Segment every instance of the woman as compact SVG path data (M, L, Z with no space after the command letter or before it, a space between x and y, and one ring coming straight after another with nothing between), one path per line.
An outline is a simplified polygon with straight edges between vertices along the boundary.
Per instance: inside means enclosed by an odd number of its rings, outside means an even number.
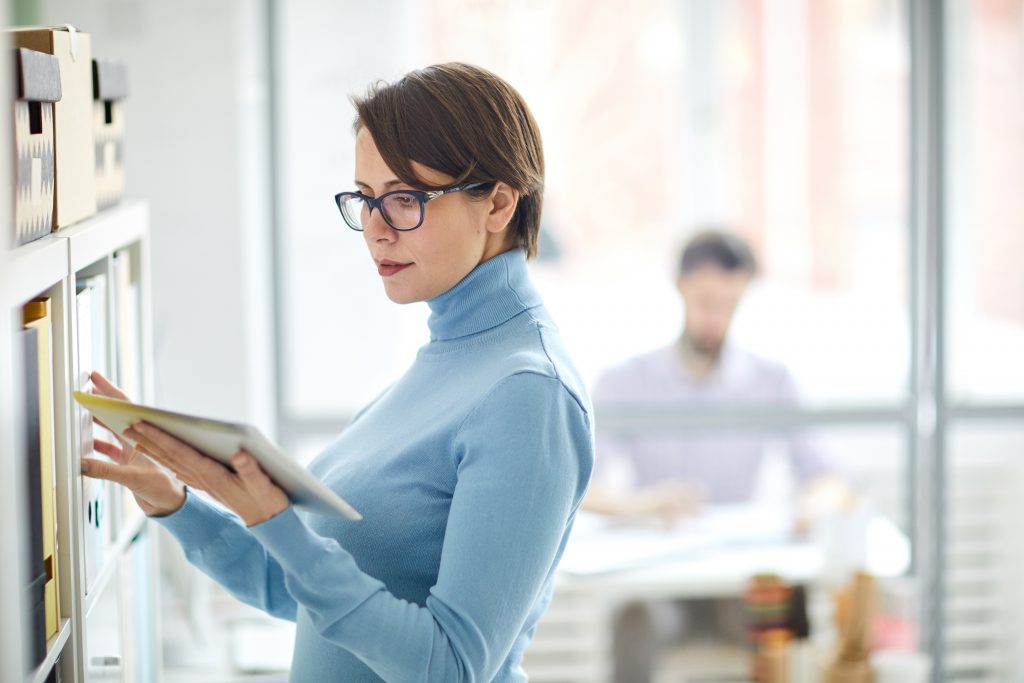
M245 602L298 623L291 681L524 681L520 660L551 593L552 578L592 469L592 418L587 394L527 273L526 260L536 252L543 190L543 158L538 128L521 95L497 76L474 66L456 63L432 66L370 90L356 105L356 190L336 197L347 226L362 233L389 298L396 303L428 302L430 338L404 376L358 413L349 428L310 465L310 470L364 514L363 522L298 512L244 450L232 458L233 472L150 425L139 423L129 435L142 451L177 474L176 482L125 443L97 445L116 462L83 459L83 473L129 486L146 514L155 518L180 541L190 560ZM118 396L118 390L98 375L93 377L99 393ZM236 514L227 514L190 490L203 490Z

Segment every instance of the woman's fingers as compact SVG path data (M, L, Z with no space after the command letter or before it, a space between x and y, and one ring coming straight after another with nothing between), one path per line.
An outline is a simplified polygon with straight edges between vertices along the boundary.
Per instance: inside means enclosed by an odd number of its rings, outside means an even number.
M148 515L168 515L180 509L184 502L186 495L184 487L165 474L149 467L142 467L118 465L94 458L82 458L81 463L81 471L83 475L93 478L116 482L132 491L143 512Z
M95 371L89 374L94 386L94 393L122 400L128 400L128 396L119 388L114 385L101 374Z
M182 457L194 456L203 457L200 453L187 444L161 429L145 422L136 422L125 432L126 436L131 436L158 450L168 453L173 453Z
M136 458L137 453L146 453L142 448L133 448L129 446L118 436L121 446L99 439L94 439L94 450L109 457L120 465L137 465L143 467L154 467L155 465L145 458Z
M182 466L181 459L171 456L147 437L131 428L125 431L125 437L132 439L135 443L135 448L146 455L149 459L173 472L180 479L191 485L191 481L185 481L191 478L187 469Z
M92 478L113 481L133 490L139 486L142 474L136 468L117 465L93 458L82 458L81 463L81 473Z
M247 485L262 485L271 481L252 455L243 449L231 457L230 462L238 477Z
M140 422L125 430L124 436L134 442L138 448L158 458L163 462L170 461L178 464L174 469L189 466L189 456L198 456L199 454L187 444L167 434L163 431Z
M260 523L275 516L290 505L288 497L266 474L254 457L243 449L232 456L229 462L236 472L224 482L223 488L218 494L223 503L237 512L248 526Z
M91 393L95 395L116 398L122 400L128 400L127 395L98 372L93 371L90 375L93 385ZM110 427L94 416L93 421L109 431L114 432Z
M115 461L121 463L125 456L123 448L109 442L98 439L94 439L93 445L95 450L100 453L109 457Z
M205 490L201 483L191 472L183 470L172 458L166 458L151 451L143 450L151 462L154 467L161 466L165 469L173 474L179 481L188 486L201 490Z
M190 472L182 470L179 463L172 457L170 458L161 455L158 450L147 448L140 443L135 449L147 457L144 467L158 470L161 466L173 474L181 482L188 486L198 489L203 488L198 481Z
M125 431L125 437L131 439L156 462L174 473L181 482L193 488L205 491L215 499L239 513L249 525L268 519L287 507L289 503L287 495L267 476L251 453L241 450L232 456L228 467L209 457L156 426L140 421Z
M135 448L145 449L156 454L162 449L157 448L154 442L151 440L134 426L125 430L123 434L124 438L133 442Z
M93 458L82 458L82 473L98 478L109 479L125 485L129 485L124 481L110 476L101 476L112 473L122 472L129 466L135 470L143 470L156 468L155 464L145 458L126 461L124 451L114 444L98 439L94 441L94 450L115 460L116 466L101 460ZM145 453L142 449L138 451Z
M227 477L230 473L224 466L159 428L144 422L139 422L126 431L125 435L135 440L143 447L154 454L160 463L175 473L180 480L191 486L209 491L213 482Z

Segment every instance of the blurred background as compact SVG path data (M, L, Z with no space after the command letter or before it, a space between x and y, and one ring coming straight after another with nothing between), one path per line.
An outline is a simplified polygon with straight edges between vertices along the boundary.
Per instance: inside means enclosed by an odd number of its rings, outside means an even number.
M674 273L680 247L702 224L726 225L749 243L761 267L732 320L731 342L789 368L801 400L769 412L721 407L708 421L598 413L599 428L700 430L705 439L801 426L859 499L895 524L912 545L914 561L907 568L920 649L942 653L943 681L1024 681L1020 539L1024 492L1024 202L1024 3L1020 0L640 0L628 3L557 0L282 1L18 0L14 23L72 24L92 34L95 54L128 64L127 196L150 203L157 399L164 407L256 423L294 455L307 461L343 429L352 414L402 372L426 338L426 305L394 306L386 299L361 239L341 222L332 195L352 187L354 111L347 97L418 67L449 60L474 62L508 79L531 105L544 137L547 168L543 240L532 271L587 381L632 356L674 343L684 322ZM165 557L165 674L168 681L279 680L290 659L288 626L254 615L190 572L168 546ZM913 55L924 55L936 88L921 97ZM919 7L931 6L939 19L920 24ZM663 663L659 680L681 680ZM600 680L599 673L549 680Z

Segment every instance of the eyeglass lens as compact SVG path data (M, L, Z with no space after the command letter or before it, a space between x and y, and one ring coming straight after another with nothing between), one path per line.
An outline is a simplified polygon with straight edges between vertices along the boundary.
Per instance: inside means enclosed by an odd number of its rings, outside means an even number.
M422 205L419 199L414 193L396 192L385 197L380 207L388 223L393 227L399 229L409 229L418 226L422 219ZM346 195L341 202L341 209L346 219L350 224L358 229L363 229L370 217L369 205L361 197L354 195Z

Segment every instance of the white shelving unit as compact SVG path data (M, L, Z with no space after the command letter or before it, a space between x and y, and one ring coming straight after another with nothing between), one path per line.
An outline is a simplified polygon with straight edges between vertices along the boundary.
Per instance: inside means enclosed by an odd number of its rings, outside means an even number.
M8 556L0 564L0 583L22 587L29 541L28 522L19 524L27 509L24 430L21 422L24 411L23 360L14 346L24 304L38 297L50 298L55 446L57 553L60 622L57 634L49 639L45 660L30 667L27 598L22 589L8 591L0 602L0 681L43 683L56 672L62 681L121 681L125 683L156 682L160 673L155 543L150 541L149 523L135 505L127 505L115 516L113 539L103 552L103 563L87 592L83 479L80 473L80 422L72 395L79 372L76 292L79 279L105 273L109 283L115 283L115 254L127 254L131 267L126 271L134 292L132 346L138 359L137 398L153 399L149 266L149 218L146 204L136 202L119 205L80 223L23 246L0 251L0 307L8 321L0 330L0 516L8 522L0 526L0 546ZM115 285L106 289L105 300L110 377L118 383L115 343Z

